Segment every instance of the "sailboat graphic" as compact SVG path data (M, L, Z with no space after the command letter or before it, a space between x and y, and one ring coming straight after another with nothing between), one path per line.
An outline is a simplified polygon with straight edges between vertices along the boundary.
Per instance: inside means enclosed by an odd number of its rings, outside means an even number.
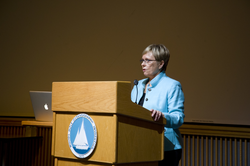
M88 142L85 131L84 126L84 118L81 119L83 119L82 122L80 130L79 131L79 127L75 138L73 145L74 144L76 149L87 150L89 147Z

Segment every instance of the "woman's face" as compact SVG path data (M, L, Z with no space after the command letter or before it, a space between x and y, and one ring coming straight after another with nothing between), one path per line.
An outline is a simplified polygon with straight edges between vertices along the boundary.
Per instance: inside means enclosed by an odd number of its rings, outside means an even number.
M141 64L144 75L150 79L148 80L151 80L157 75L160 73L160 70L164 64L164 61L158 62L160 61L155 61L155 57L153 56L152 52L149 52L145 54L142 57L143 61L144 60ZM146 62L145 60L154 60L152 61Z

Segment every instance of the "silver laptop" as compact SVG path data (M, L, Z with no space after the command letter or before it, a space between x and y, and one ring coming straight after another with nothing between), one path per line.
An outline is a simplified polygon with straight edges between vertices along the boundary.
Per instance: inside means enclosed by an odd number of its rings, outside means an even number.
M51 106L52 92L48 91L30 91L30 96L34 113L36 121L53 121L53 113L51 109Z

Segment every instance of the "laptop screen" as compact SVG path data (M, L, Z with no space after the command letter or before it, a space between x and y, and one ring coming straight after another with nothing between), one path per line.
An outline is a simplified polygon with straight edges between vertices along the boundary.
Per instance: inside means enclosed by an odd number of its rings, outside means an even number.
M51 110L51 106L52 92L50 91L30 91L30 96L34 113L36 121L53 121L53 111Z

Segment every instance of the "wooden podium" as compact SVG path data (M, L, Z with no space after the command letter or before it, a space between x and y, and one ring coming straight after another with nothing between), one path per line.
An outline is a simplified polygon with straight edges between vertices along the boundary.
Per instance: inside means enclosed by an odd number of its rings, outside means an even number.
M130 96L131 86L130 82L110 81L104 82L54 82L52 86L52 99L53 121L52 154L55 158L55 166L80 166L84 165L93 166L113 166L118 165L120 166L133 165L137 166L158 165L158 161L163 159L164 145L164 124L166 124L166 119L162 118L159 122L154 122L149 111L131 101ZM95 123L97 131L97 142L94 150L91 155L86 158L82 159L77 158L70 150L67 137L69 126L73 118L80 113L84 113L89 115Z

